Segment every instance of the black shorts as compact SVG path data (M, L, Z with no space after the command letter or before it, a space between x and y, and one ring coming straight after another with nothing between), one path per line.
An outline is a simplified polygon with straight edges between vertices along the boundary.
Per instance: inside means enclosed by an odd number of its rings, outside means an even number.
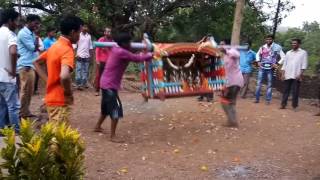
M121 102L117 91L112 89L101 89L102 91L101 111L101 114L104 115L108 116L109 115L112 120L115 120L119 119L123 117L123 111Z

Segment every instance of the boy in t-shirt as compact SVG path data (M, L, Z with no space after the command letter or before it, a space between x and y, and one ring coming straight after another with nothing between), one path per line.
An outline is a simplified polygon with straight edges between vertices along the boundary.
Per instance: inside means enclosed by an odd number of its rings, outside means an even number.
M107 116L110 116L111 120L111 132L110 141L120 143L124 141L115 136L116 129L119 119L123 117L123 113L122 106L120 99L118 95L118 91L120 88L122 78L127 67L130 61L138 63L138 62L149 61L152 59L152 53L140 54L135 54L130 51L130 45L131 37L129 33L124 32L120 32L112 38L117 42L118 46L111 49L106 65L101 77L100 85L102 92L101 110L101 114L99 119L95 127L95 132L101 132L102 130L101 126Z
M73 104L73 96L71 88L71 73L74 67L74 59L75 55L72 47L72 43L76 43L79 39L80 30L84 22L79 18L75 16L66 16L61 22L60 27L61 35L56 43L51 46L48 50L40 55L34 63L35 68L40 77L47 82L46 89L46 94L45 101L49 117L49 121L61 121L68 122L69 118L70 110L68 106ZM47 65L47 73L42 69L40 64L45 62Z

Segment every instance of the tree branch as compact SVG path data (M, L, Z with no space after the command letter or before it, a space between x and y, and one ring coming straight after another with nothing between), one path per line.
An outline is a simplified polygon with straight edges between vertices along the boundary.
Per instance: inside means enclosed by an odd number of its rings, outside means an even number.
M41 10L47 13L52 14L57 14L57 12L46 8L41 4L41 3L37 2L33 4L22 4L21 7L30 8ZM16 7L20 5L16 3L10 3L10 6Z

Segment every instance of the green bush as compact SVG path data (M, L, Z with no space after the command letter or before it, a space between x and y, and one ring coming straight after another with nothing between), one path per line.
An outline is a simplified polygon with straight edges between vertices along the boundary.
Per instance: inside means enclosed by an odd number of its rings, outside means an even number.
M84 153L85 147L78 131L72 129L64 123L49 122L42 126L39 132L36 132L33 127L34 123L27 120L22 120L20 134L21 142L16 143L15 138L15 133L13 128L6 128L1 130L1 133L5 136L4 139L5 147L1 149L1 157L4 161L0 166L0 178L6 180L73 180L84 179Z

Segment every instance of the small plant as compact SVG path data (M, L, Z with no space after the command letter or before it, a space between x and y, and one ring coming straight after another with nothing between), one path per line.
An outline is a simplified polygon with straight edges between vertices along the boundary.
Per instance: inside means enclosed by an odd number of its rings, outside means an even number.
M72 129L64 123L50 122L43 125L39 132L35 132L33 127L34 123L27 120L22 120L20 134L21 142L16 145L15 138L15 133L13 128L6 128L1 130L1 133L5 136L4 139L5 147L1 149L1 157L4 161L0 166L0 179L16 180L20 179L25 180L74 180L83 179L84 175L84 153L85 147L78 131Z

